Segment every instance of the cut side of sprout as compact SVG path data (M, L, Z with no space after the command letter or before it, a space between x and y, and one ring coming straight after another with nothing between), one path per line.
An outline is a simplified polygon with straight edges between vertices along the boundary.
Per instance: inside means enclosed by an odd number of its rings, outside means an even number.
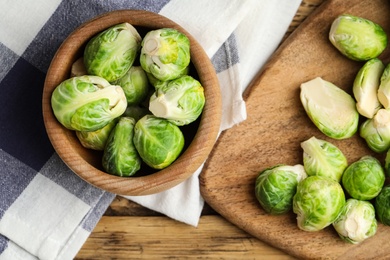
M300 98L303 106L308 116L321 132L330 137L337 139L342 139L350 137L357 131L359 115L356 109L356 104L353 98L343 90L332 83L324 80L321 77L317 77L309 81L301 84L301 89Z

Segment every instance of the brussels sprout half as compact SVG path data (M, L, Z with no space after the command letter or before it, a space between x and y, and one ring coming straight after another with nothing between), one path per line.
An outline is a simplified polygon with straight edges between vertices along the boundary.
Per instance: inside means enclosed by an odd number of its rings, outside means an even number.
M348 165L347 159L340 149L331 143L324 140L318 139L313 136L309 139L301 143L301 147L303 148L303 163L306 173L310 176L316 175L319 176L328 177L338 182L341 180L341 177L345 169Z
M140 169L141 165L141 160L133 143L135 120L129 117L121 117L118 122L114 128L111 132L106 144L103 155L102 160L102 164L107 173L120 176L132 176Z
M350 197L346 202L339 216L333 224L333 226L341 238L346 241L353 244L357 244L376 234L377 228L377 221L375 217L375 211L374 207L370 202L357 200Z
M353 93L356 100L357 101L356 106L357 109L360 114L368 118L372 118L376 113L382 106L377 96L378 90L380 83L380 79L384 69L384 66L381 60L375 58L366 62L363 66L358 72L355 78L353 85Z
M368 156L364 156L357 161L349 165L343 174L342 179L342 184L345 190L352 198L360 200L370 200L376 197L380 192L384 184L385 180L385 176L384 171L379 161L375 158L367 155Z
M286 213L292 209L292 200L297 188L298 183L307 176L302 165L288 166L290 165L278 165L261 171L256 179L255 190L255 194L257 199L264 210L268 213L276 215Z
M383 52L387 45L387 35L381 26L369 20L359 17L347 14L342 14L333 21L329 34L329 40L341 53L352 60L363 61L378 57Z
M385 66L385 67L380 79L380 83L377 94L379 101L383 106L385 109L390 108L390 63Z
M127 103L125 94L120 86L111 85L108 81L103 78L96 76L80 76L68 79L59 84L52 93L51 101L51 105L55 116L60 123L70 130L85 131L95 131L102 128L114 119L122 115L126 109Z
M380 109L375 115L372 119L368 119L361 125L360 130L360 135L366 142L370 149L378 153L386 152L390 147L390 109Z
M184 74L190 62L190 42L186 35L172 28L163 28L157 30L149 31L143 39L141 45L142 45L140 59L141 66L147 73L151 73L157 80L165 81L174 79Z
M152 115L146 115L139 120L138 120L135 126L135 132L133 142L139 154L144 162L151 167L155 169L162 169L173 163L179 156L184 146L184 136L179 127L165 119L159 118Z
M100 33L91 39L87 44L84 51L84 62L86 69L89 74L100 76L106 79L107 81L112 82L123 76L130 68L133 64L136 58L141 45L141 37L135 28L128 23L122 23L111 27Z
M376 214L378 218L379 221L385 225L390 226L390 186L384 186L380 193L379 194L375 199L375 206Z
M150 100L149 109L155 116L167 119L171 122L179 126L190 124L198 118L202 112L205 102L204 90L200 82L189 76L183 76L167 83L167 84L156 89L155 93L151 96Z
M341 186L338 182L326 177L316 176L309 176L298 184L296 193L293 198L293 212L297 214L297 224L300 229L306 231L318 231L332 224L337 218L345 203L345 195Z
M343 90L335 85L318 77L307 82L301 84L300 98L303 106L308 116L321 132L330 137L336 139L343 139L348 138L357 132L358 128L359 113L356 109L356 104L353 98Z

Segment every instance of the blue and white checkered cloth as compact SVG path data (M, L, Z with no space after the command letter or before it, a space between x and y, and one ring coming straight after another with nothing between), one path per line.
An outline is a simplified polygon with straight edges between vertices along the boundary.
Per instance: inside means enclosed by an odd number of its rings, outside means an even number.
M204 48L216 69L223 94L223 121L221 131L246 119L245 104L240 95L277 47L300 4L300 0L214 0L108 0L104 1L60 0L1 0L0 5L0 143L0 259L73 259L115 196L86 183L68 169L55 152L48 139L44 128L41 106L43 85L46 71L55 52L65 38L78 26L97 15L117 9L141 9L159 13L177 22L194 36ZM127 198L175 219L196 226L204 203L199 191L198 177L201 168L189 180L167 191L159 194Z

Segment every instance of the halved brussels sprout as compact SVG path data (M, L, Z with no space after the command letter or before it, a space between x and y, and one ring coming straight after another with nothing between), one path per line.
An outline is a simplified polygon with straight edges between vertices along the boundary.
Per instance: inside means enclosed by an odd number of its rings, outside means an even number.
M132 66L124 76L113 82L113 84L118 85L122 87L126 96L127 101L129 106L140 104L147 96L149 92L149 82L145 72L140 66Z
M370 202L357 200L352 198L348 199L339 216L333 224L333 226L339 235L343 240L353 244L357 244L376 234L377 228L377 222L375 216L375 211L374 207Z
M377 215L379 221L385 225L390 226L390 185L389 187L388 185L383 187L383 188L379 194L375 199L375 208Z
M135 128L135 132L133 140L135 146L142 159L146 164L155 169L162 169L173 163L179 156L184 146L184 136L179 127L165 119L159 118L152 115L147 115L137 121Z
M372 119L368 119L361 125L360 130L360 137L364 138L370 149L376 152L381 153L387 151L390 147L390 109L380 109L375 115Z
M385 109L390 108L390 64L386 64L385 68L380 79L380 84L379 86L377 95L380 102L383 106Z
M377 96L378 90L380 83L380 79L384 69L384 65L381 60L375 58L366 62L356 75L353 85L353 93L356 100L357 101L356 106L357 109L360 114L368 118L372 118L376 113L382 106Z
M298 184L296 193L293 198L293 212L297 214L297 224L300 229L306 231L318 231L330 225L336 220L346 201L344 192L340 184L332 179L320 176L309 176Z
M106 79L96 76L81 76L68 79L59 84L52 93L51 101L51 105L55 116L60 123L70 130L85 131L95 131L102 128L114 119L120 116L126 110L127 102L123 89L119 86L111 85Z
M355 134L358 128L359 113L356 109L356 104L354 99L346 92L332 83L318 77L307 82L301 84L300 88L301 88L300 98L303 106L308 116L321 132L330 137L336 139L343 139L348 138Z
M368 155L364 156L357 161L349 165L343 174L342 179L342 184L345 190L352 198L360 200L370 200L376 197L380 192L384 184L385 180L385 176L384 171L379 161L374 157Z
M76 135L83 146L84 147L90 149L102 151L102 149L103 151L109 136L112 130L118 122L118 118L112 120L112 121L102 128L95 131L76 131Z
M288 166L290 165L278 165L261 171L256 179L255 190L255 194L257 199L264 210L268 213L276 215L286 213L292 209L292 200L297 188L298 183L307 176L302 165Z
M84 51L84 64L89 74L100 76L106 79L107 81L112 82L123 76L130 68L133 64L136 58L141 45L142 38L134 27L128 23L121 23L108 28L91 39L87 44Z
M352 60L363 61L378 57L383 52L387 45L387 35L381 26L369 20L359 17L347 14L342 14L333 21L329 34L329 40L341 53Z
M133 143L135 121L133 118L125 117L121 117L118 122L114 128L111 132L103 153L102 164L107 173L120 176L132 176L140 169L141 165L141 160Z
M163 28L157 30L149 31L143 39L141 44L142 46L140 58L140 62L143 69L148 73L150 73L159 80L165 81L174 79L182 75L187 68L190 62L190 42L186 35L172 28Z
M150 100L149 109L155 116L167 119L178 126L186 125L196 120L202 112L205 102L204 90L200 82L189 76L183 76L167 83L167 84L156 89L155 93L151 96Z
M316 175L330 178L338 182L341 180L341 177L345 169L348 165L347 159L340 149L331 143L324 140L318 139L313 136L309 139L301 143L301 146L304 152L303 155L303 163L306 173L310 176Z

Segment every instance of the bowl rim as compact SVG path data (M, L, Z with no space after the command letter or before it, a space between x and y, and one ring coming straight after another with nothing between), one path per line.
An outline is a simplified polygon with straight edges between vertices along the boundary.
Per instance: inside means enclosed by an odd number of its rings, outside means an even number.
M50 141L63 162L77 175L89 183L104 190L120 195L133 196L155 194L173 187L187 179L201 167L211 152L219 134L222 114L222 102L218 79L214 68L208 56L196 39L177 23L159 14L148 11L140 10L125 9L107 12L89 20L78 27L65 39L56 52L47 71L42 96L42 108L44 124ZM168 28L173 28L187 35L190 40L191 60L199 76L200 81L204 88L206 101L198 129L192 141L175 162L166 168L149 175L136 177L121 177L105 173L84 160L77 150L70 142L70 135L74 135L73 131L67 129L60 124L55 117L51 108L51 94L55 87L65 79L70 77L70 68L75 58L80 51L79 47L84 45L91 38L99 32L109 27L126 21L136 27L144 27L149 29ZM199 59L192 59L196 54Z

